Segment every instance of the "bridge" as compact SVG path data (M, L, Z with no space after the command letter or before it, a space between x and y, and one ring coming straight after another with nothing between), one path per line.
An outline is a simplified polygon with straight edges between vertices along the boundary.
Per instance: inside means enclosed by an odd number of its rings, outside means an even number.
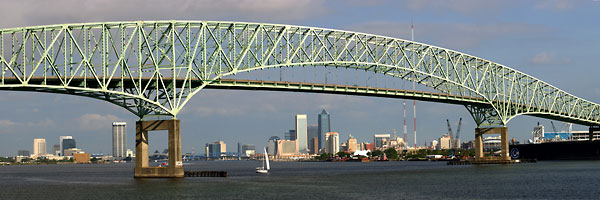
M136 125L136 158L135 177L182 177L180 130L177 115L193 96L206 88L310 92L400 98L464 105L476 123L476 159L484 159L481 138L483 134L502 134L502 159L508 159L508 135L506 124L516 116L527 115L591 126L600 124L600 106L595 103L579 98L531 76L494 62L455 51L417 42L363 33L313 27L273 24L236 22L200 21L131 21L50 25L0 29L0 90L34 91L85 96L110 102L126 109L140 118ZM148 168L148 131L169 130L169 168ZM411 82L428 89L405 90L404 82ZM161 120L151 120L158 115Z

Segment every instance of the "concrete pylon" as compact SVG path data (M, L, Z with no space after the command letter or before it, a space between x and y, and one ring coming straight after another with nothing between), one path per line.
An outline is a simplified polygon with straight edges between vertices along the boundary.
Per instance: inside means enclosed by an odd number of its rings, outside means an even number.
M509 160L511 159L509 155L508 148L509 147L508 140L508 132L507 127L492 127L490 128L476 128L475 133L475 154L476 152L475 160L479 161L480 160L492 160L496 159L503 160ZM484 134L500 134L501 142L501 154L500 158L484 157L483 148L483 143L482 138Z
M180 178L184 177L184 171L182 163L181 143L180 126L180 121L175 119L169 120L138 121L136 121L136 163L134 171L134 178ZM164 167L149 167L148 160L148 131L158 131L160 130L168 130L168 166Z

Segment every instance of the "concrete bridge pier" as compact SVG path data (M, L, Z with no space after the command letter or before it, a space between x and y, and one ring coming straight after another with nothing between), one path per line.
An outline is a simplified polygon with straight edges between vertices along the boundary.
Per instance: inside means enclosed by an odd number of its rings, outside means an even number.
M174 119L169 120L138 121L136 121L136 163L134 171L134 178L180 178L184 177L184 171L182 163L181 143L180 126L180 120ZM160 130L168 130L168 166L164 167L149 167L148 160L148 131L158 131Z
M476 128L475 133L475 154L476 152L475 161L492 160L509 160L511 159L509 155L508 148L509 147L508 140L508 132L507 127L493 127L489 128ZM500 134L501 142L501 154L500 158L484 157L483 147L483 143L482 138L484 134Z

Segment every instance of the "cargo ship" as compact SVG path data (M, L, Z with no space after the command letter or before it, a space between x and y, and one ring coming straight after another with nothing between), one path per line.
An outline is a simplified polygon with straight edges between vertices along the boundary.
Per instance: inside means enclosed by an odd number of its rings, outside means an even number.
M600 133L593 132L591 141L589 131L575 131L561 132L545 133L543 126L539 125L533 129L533 139L530 139L528 144L509 144L509 154L512 159L526 159L549 160L600 160L600 137Z

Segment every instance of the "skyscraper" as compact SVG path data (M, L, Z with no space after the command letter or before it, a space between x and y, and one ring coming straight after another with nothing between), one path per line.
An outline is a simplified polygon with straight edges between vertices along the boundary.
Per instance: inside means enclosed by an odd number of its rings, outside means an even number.
M310 125L309 127L308 125L307 133L308 149L309 149L311 154L317 154L318 152L318 143L319 139L318 132L318 125ZM316 149L313 140L314 138L317 142ZM317 151L314 150L317 149Z
M381 148L389 142L391 138L390 139L390 134L375 134L374 136L374 140L375 148Z
M220 158L225 155L226 149L226 144L222 141L217 141L215 142L206 144L206 157L209 158Z
M322 149L324 144L325 139L324 137L326 133L331 132L330 125L330 116L328 112L324 109L323 109L321 113L318 116L318 127L319 149Z
M347 145L348 151L352 153L352 152L356 152L357 150L357 139L355 138L350 134L347 141Z
M60 155L63 156L64 154L63 149L66 149L64 148L63 147L63 140L66 139L72 139L72 136L61 136L59 137L60 151Z
M267 151L269 155L275 155L277 152L277 141L281 139L277 136L273 136L269 138L268 142Z
M44 138L35 138L34 141L33 148L34 156L43 156L47 154L46 141Z
M123 158L127 156L126 153L126 122L113 122L113 127L112 131L113 131L112 135L113 147L113 157L119 158Z
M72 148L76 148L76 141L74 139L70 138L71 139L63 139L62 142L62 148L64 149L61 149L62 154L60 155L65 156L69 156L71 155L65 154L65 150L72 149Z
M329 132L325 134L326 141L325 139L326 147L326 148L325 152L331 154L337 154L335 153L339 152L339 134L336 132Z
M297 145L299 153L308 153L307 129L307 115L303 114L299 114L297 115L296 116L296 132L297 138L296 136Z

